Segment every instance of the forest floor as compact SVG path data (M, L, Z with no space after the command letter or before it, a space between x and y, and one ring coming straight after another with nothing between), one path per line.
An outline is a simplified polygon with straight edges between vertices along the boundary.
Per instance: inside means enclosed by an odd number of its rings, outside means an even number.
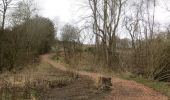
M168 97L167 97L160 93L155 91L152 89L136 82L134 81L126 80L118 78L114 76L112 76L112 85L111 89L112 89L111 93L108 94L104 96L103 100L168 100ZM99 77L104 76L104 75L97 73L88 72L84 71L78 71L64 67L64 64L58 63L55 61L51 59L52 54L42 55L42 61L48 63L52 66L59 70L66 71L71 70L79 75L83 76L87 76L89 77L95 82ZM78 92L83 92L84 90L82 89ZM94 100L92 99L84 99L87 100ZM68 99L69 100L76 100L74 99ZM64 99L64 100L68 100L66 99ZM66 94L68 93L67 91Z
M25 68L11 72L5 72L1 74L0 75L0 100L104 100L109 94L110 96L110 91L102 91L96 88L94 81L87 76L82 75L78 75L78 74L64 68L65 67L59 67L62 65L53 66L53 61L50 62L48 56L44 55L46 56L42 56L42 59L40 63L35 64L26 66Z
M29 100L168 100L168 98L162 94L158 92L157 92L150 88L138 83L137 82L119 78L115 76L112 76L112 84L111 88L112 89L108 91L104 91L96 87L98 81L100 77L111 77L111 76L106 76L102 74L84 71L78 71L64 66L64 64L60 63L57 62L52 59L53 54L49 54L41 56L41 60L40 64L30 65L21 70L14 72L6 72L0 75L0 83L4 81L8 83L8 87L4 92L0 90L0 100L15 100ZM32 86L37 85L39 86L34 89ZM1 87L2 89L3 84L0 84L0 89ZM51 84L47 83L50 82ZM37 84L32 84L35 83Z

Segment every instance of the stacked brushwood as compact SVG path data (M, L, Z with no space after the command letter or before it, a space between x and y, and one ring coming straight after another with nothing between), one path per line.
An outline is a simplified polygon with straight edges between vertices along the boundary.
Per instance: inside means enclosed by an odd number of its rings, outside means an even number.
M166 81L170 82L170 42L168 42L166 46L165 44L165 47L162 52L161 52L159 56L158 61L156 64L157 67L156 68L154 74L154 79L161 81Z

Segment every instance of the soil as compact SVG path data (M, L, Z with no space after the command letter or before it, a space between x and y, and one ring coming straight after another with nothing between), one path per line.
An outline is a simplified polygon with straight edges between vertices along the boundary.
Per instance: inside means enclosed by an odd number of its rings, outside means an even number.
M71 84L71 86L60 89L58 89L50 90L49 92L53 98L54 95L57 99L48 99L51 100L168 100L168 98L160 93L157 92L152 89L145 86L141 84L139 84L134 81L132 81L120 79L116 77L112 77L112 85L111 89L112 89L111 93L105 94L93 94L96 92L89 90L91 88L88 88L91 83L86 79L82 79L78 80L73 84ZM49 63L49 64L58 69L64 71L71 70L66 68L63 65L56 62L49 58L53 55L50 55L52 54L42 55L42 61ZM100 77L104 76L104 75L97 73L93 73L81 71L75 71L74 69L74 72L78 74L83 76L87 76L91 78L95 81L94 82Z
M0 75L0 89L4 85L2 84L3 82L5 87L6 82L13 84L11 89L9 86L3 88L3 92L2 94L0 90L0 100L14 100L14 96L16 100L103 100L112 92L108 91L109 92L102 91L96 88L96 87L93 80L92 80L87 76L82 75L78 75L70 71L66 71L60 70L43 61L39 64L34 66L27 67L15 73L8 72ZM25 79L29 82L27 86L25 86ZM36 83L36 87L31 87L34 86L32 83ZM5 78L5 82L3 81Z
M82 76L77 79L72 83L64 87L60 88L56 88L47 90L45 93L45 99L43 100L103 100L107 97L104 97L110 93L108 92L109 93L105 92L101 92L97 90L93 84L93 81L91 80L87 77Z

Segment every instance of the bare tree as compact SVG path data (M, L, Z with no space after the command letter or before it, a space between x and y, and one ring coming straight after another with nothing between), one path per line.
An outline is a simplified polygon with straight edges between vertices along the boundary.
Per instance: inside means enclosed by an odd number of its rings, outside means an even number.
M32 0L22 0L24 1L19 1L17 4L17 5L12 13L12 19L14 26L16 24L20 24L26 21L27 21L37 14L38 8L34 5L34 1Z
M136 47L135 42L137 39L137 34L139 26L139 21L138 16L139 18L138 13L137 11L136 19L133 19L133 17L127 17L129 16L125 17L124 23L125 21L125 27L129 34L131 38L131 44L134 50L135 50Z
M107 0L101 1L103 0L89 0L89 4L91 9L94 22L93 23L93 27L94 33L96 36L97 41L100 39L103 46L104 56L105 54L107 66L112 66L114 60L115 64L118 62L116 55L116 35L118 27L119 26L122 13L124 4L125 4L126 0Z
M13 1L11 0L0 0L0 12L2 15L2 21L1 26L0 30L1 28L0 33L0 67L2 67L3 61L3 54L2 53L3 51L1 47L2 47L2 37L4 36L2 36L4 32L5 23L7 11L9 7L11 2ZM0 70L1 70L1 69L0 68Z
M77 52L75 51L77 51L77 47L79 47L80 41L80 32L78 28L71 25L67 25L69 24L66 25L62 28L61 33L63 45L64 52L65 58L66 63L70 63L70 59L74 59L73 58Z
M6 16L8 8L9 8L12 1L13 0L1 0L0 7L1 5L0 11L2 14L2 18L1 31L3 32L4 31L5 23Z

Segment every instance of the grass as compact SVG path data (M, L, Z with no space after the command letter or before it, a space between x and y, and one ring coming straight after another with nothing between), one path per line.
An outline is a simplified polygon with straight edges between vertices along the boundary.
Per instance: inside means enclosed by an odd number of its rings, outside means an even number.
M155 90L156 91L161 93L167 96L169 99L170 100L170 83L160 82L156 81L143 78L136 77L134 78L129 77L125 76L121 76L121 78L128 80L133 80L137 82L138 83L140 83Z
M99 73L106 75L112 75L113 73L113 71L106 67L102 67L104 66L101 64L94 64L93 59L94 58L86 54L85 54L81 56L83 56L83 59L82 59L79 61L78 62L79 58L73 57L71 61L70 59L70 64L66 64L64 60L64 57L63 56L59 56L59 57L55 55L51 57L51 59L59 63L65 64L63 65L69 69L72 69L80 71L92 72Z
M120 79L121 78L128 80L133 80L137 82L138 83L140 83L155 90L156 91L157 91L167 96L169 99L170 100L170 83L160 82L156 81L143 78L135 77L131 77L131 75L121 75ZM114 73L110 70L101 68L98 66L99 67L89 66L88 64L88 66L85 64L81 64L79 65L74 66L76 67L69 66L71 65L66 65L66 67L70 68L70 67L75 69L77 70L81 70L91 72L97 72L105 74L108 73L106 74L111 75ZM51 58L56 61L63 62L63 60L61 56L59 61L59 59L55 59L55 57ZM118 75L119 77L119 74Z
M2 81L6 82L4 83L3 91L6 91L1 93L1 88L0 91L0 100L2 96L4 99L2 100L6 100L6 98L12 98L15 96L15 98L22 99L23 99L28 96L30 98L39 98L42 94L42 98L46 90L50 88L50 89L55 88L61 88L66 86L70 84L74 81L77 76L77 75L70 71L66 72L61 71L57 69L46 63L43 63L42 61L42 63L25 67L25 68L14 73L10 72L6 72L0 75L0 82ZM6 85L4 84L10 84L10 85L6 87ZM36 100L40 100L42 99L38 99ZM22 91L21 93L19 92ZM15 91L16 90L18 91Z

